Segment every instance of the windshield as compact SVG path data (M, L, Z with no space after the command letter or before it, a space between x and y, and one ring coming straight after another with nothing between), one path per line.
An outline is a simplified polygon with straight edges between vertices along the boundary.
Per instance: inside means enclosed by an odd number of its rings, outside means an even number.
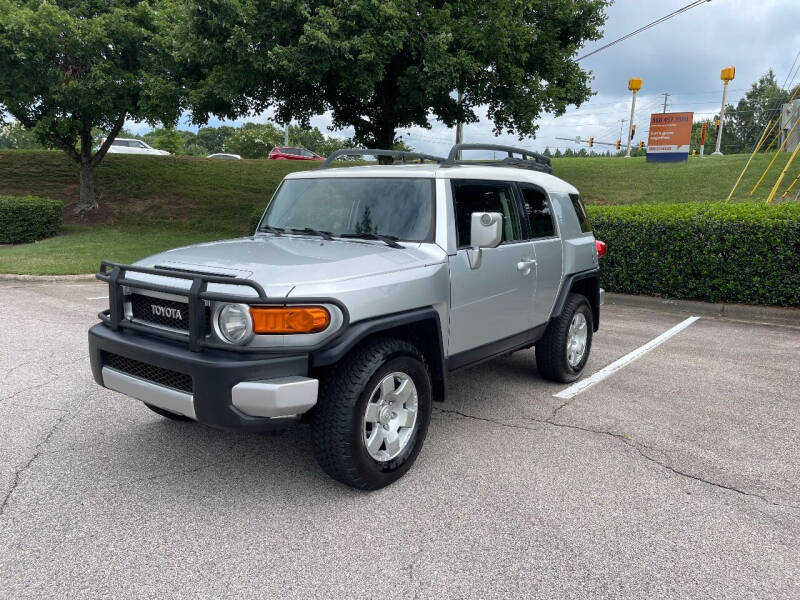
M259 226L260 230L267 231L271 228L283 230L316 230L330 232L333 236L379 235L406 241L431 241L433 234L433 180L426 178L337 178L288 179L283 182L273 198Z

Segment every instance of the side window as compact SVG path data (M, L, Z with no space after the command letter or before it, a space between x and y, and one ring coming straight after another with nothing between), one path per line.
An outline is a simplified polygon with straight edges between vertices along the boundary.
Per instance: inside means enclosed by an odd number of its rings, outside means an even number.
M121 140L115 139L112 143L112 145L122 147L128 147L130 143L126 140Z
M140 141L135 142L131 143L131 145L141 149L144 149L148 147L147 145Z
M535 239L538 238L551 237L556 235L554 223L552 207L544 192L536 188L523 185L521 185L520 190L522 194L524 210L530 226L531 238Z
M452 180L456 223L457 243L459 248L470 246L471 214L475 212L496 212L503 214L503 243L522 239L520 223L514 209L513 187L510 183L490 181Z
M571 200L579 222L582 232L587 233L591 232L592 230L583 202L578 194L568 194Z

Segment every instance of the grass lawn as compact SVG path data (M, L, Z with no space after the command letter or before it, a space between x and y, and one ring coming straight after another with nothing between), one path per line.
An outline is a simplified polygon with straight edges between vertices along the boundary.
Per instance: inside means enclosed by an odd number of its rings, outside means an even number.
M137 227L66 225L61 235L34 243L11 246L0 246L0 273L54 275L96 272L102 259L128 263L157 252L176 247L230 236L217 231L199 231L155 226Z
M315 163L260 160L230 161L188 157L163 157L108 155L97 171L98 199L114 213L113 225L80 226L67 224L59 237L32 244L0 248L0 273L57 274L93 272L102 258L128 262L169 247L246 234L251 213L263 207L282 178L291 171L316 167ZM589 204L667 203L724 200L748 157L742 154L721 157L691 158L687 163L669 164L646 163L644 158L619 159L579 158L553 160L554 174L575 185ZM67 206L78 199L77 172L72 162L60 151L0 151L0 194L30 194L61 199ZM756 156L733 201L763 201L789 156L784 153L776 162L761 188L752 199L747 194L773 155ZM787 176L784 187L797 175L797 168Z

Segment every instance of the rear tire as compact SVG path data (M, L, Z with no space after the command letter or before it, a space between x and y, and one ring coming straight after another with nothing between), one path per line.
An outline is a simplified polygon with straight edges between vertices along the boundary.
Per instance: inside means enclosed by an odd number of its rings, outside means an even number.
M146 407L155 413L161 416L171 420L178 421L191 421L192 419L183 415L165 410L159 407L146 403L144 403Z
M321 468L334 479L352 487L365 490L375 490L393 483L409 470L422 447L430 421L432 392L430 376L421 354L414 346L402 340L390 338L379 338L359 346L340 362L329 375L321 380L319 398L311 417L314 453Z
M560 316L551 321L543 337L536 345L536 358L537 368L542 377L549 380L565 383L571 383L581 375L590 354L593 330L593 317L591 307L586 297L580 294L570 294Z

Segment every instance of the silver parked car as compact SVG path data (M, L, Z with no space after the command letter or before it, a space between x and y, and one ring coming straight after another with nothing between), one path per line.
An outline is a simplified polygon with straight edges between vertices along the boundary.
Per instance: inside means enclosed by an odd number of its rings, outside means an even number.
M217 427L258 431L299 421L310 422L317 461L333 478L359 489L377 489L397 480L411 467L426 437L433 401L444 400L449 374L511 352L535 348L537 369L544 378L567 383L578 378L587 362L604 295L599 286L599 257L606 249L592 234L577 188L551 175L549 159L528 151L501 146L461 145L446 158L394 151L341 150L332 154L318 170L290 173L275 191L253 236L174 249L128 265L104 262L97 277L108 283L110 306L88 333L92 368L97 383L139 400L165 418L196 421ZM403 165L330 168L337 157L366 154L395 156ZM459 150L476 148L507 153L507 159L482 163L456 160Z

